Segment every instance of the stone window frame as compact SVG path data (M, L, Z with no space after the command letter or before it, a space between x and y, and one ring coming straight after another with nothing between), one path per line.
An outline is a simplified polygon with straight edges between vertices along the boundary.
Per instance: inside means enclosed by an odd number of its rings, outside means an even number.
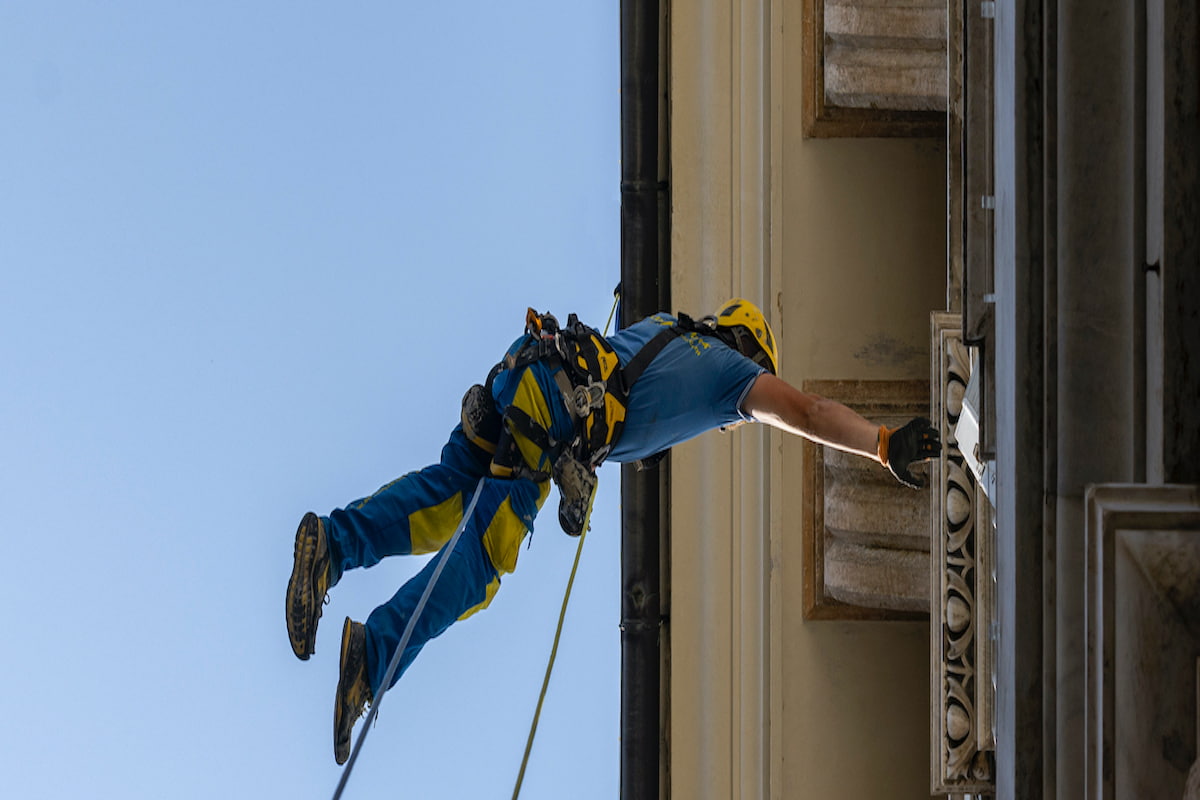
M946 113L935 111L914 111L842 107L826 103L824 60L825 22L825 0L804 0L802 22L803 133L806 138L944 137L946 133Z
M825 521L825 448L806 439L802 444L803 469L801 538L803 595L802 613L805 620L929 620L928 597L922 610L874 607L843 602L828 594L825 589L826 546ZM917 416L929 416L929 382L922 380L832 380L811 379L803 381L803 390L835 399L870 419L891 423ZM923 497L896 482L896 490L902 499L913 499L923 502ZM919 534L928 536L928 527Z
M1131 558L1132 541L1165 534L1200 538L1200 487L1195 485L1097 484L1088 485L1085 496L1085 617L1087 663L1083 674L1086 686L1084 796L1096 800L1119 796L1118 787L1139 784L1137 776L1124 775L1125 768L1143 769L1147 767L1130 758L1128 741L1123 741L1117 730L1118 703L1117 688L1119 650L1123 646L1117 624L1118 608L1125 601L1116 568L1118 560ZM1167 586L1155 585L1168 606L1178 601ZM1151 576L1138 566L1144 579L1153 583Z

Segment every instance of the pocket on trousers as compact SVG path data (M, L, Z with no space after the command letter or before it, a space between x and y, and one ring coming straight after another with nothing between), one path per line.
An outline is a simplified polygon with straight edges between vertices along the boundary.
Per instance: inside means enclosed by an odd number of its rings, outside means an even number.
M527 531L525 523L513 510L510 499L506 498L497 511L483 536L483 544L494 567L501 574L511 573L515 570L521 545Z

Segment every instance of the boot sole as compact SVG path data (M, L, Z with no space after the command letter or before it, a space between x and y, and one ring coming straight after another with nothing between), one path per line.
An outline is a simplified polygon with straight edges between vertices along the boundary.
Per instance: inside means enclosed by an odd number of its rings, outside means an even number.
M349 758L353 726L357 722L358 716L352 721L349 728L346 732L345 742L339 742L337 735L343 725L343 698L357 680L357 676L349 678L351 685L347 687L343 685L347 678L347 664L350 652L355 640L352 620L348 616L344 623L340 651L338 688L335 698L335 717L334 721L335 735L334 747L335 751L335 762L340 766Z
M317 602L312 581L306 579L302 556L305 542L310 532L309 515L306 514L297 531L294 543L293 568L286 593L285 618L291 645L295 655L301 660L308 660L315 651L315 624L307 636L303 636L293 628L293 620L303 616L304 608L313 608ZM317 620L321 616L318 611ZM316 525L321 525L318 519Z

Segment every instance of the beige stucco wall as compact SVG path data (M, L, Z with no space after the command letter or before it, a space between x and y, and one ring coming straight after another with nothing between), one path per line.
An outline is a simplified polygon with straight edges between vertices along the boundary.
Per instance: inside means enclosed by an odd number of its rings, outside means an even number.
M674 7L671 28L672 289L676 307L700 311L733 292L761 299L781 339L782 377L797 384L808 378L918 378L928 376L928 313L944 305L944 148L930 140L803 140L801 133L801 3L724 1ZM672 460L670 779L672 797L928 798L928 627L925 623L805 622L801 619L801 442L756 427L728 435L710 434L676 450Z

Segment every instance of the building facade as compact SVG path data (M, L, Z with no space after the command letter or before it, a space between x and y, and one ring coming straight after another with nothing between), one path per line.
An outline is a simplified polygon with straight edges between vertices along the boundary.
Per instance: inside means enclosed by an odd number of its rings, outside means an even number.
M662 502L660 666L656 796L699 798L922 797L976 794L1009 797L1181 797L1196 754L1196 663L1200 653L1200 427L1191 412L1200 404L1200 38L1195 5L1173 1L931 3L926 0L705 0L653 8L656 30L659 237L671 309L700 313L734 294L759 299L780 340L782 378L841 400L884 422L928 413L949 445L920 494L887 484L884 473L756 425L677 447L655 486ZM645 753L624 755L624 770Z

